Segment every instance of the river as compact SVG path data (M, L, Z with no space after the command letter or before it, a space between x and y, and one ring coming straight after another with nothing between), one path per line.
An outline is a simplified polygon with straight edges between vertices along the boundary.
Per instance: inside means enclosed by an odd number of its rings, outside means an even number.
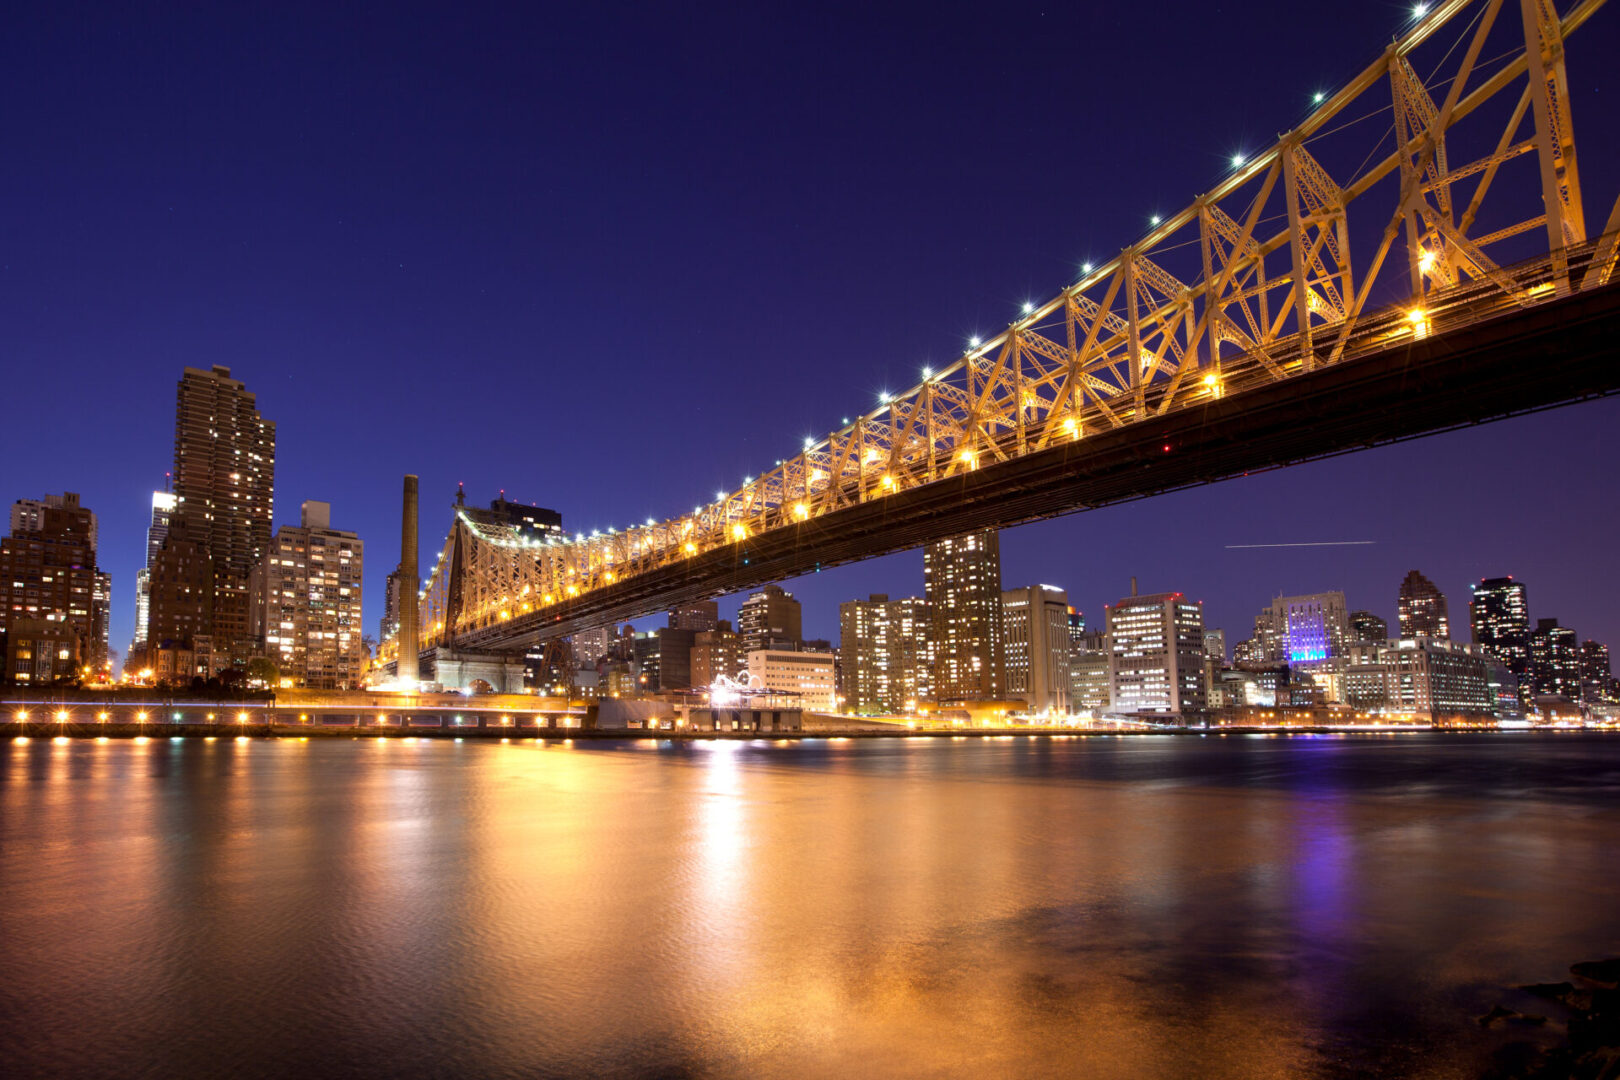
M1620 737L1529 733L1467 735L1239 736L674 742L453 741L418 739L12 741L0 744L0 1059L7 1076L122 1077L1474 1077L1508 1035L1475 1022L1516 983L1563 978L1569 962L1620 953Z

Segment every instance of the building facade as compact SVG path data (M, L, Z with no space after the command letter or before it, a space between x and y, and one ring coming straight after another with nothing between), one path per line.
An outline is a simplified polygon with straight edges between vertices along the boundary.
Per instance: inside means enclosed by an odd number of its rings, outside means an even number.
M699 688L713 685L720 674L736 681L747 670L747 656L740 638L728 625L715 629L694 632L689 661L692 685Z
M1358 610L1349 613L1350 636L1353 642L1376 643L1389 639L1387 620L1369 611Z
M1476 720L1498 715L1500 686L1494 684L1490 661L1482 649L1436 638L1390 640L1383 643L1359 643L1352 646L1345 672L1346 703L1359 710L1409 715L1439 723Z
M747 667L751 682L773 693L792 697L803 711L831 713L837 711L833 656L827 652L768 650L754 650L747 653Z
M284 685L322 689L353 689L360 686L366 653L362 644L363 542L355 533L331 528L329 503L306 501L301 506L300 526L278 528L250 582L251 635L262 641L265 654L276 666Z
M933 690L937 700L995 700L1003 698L1006 690L999 535L993 528L933 542L924 548L925 597L932 614L935 657Z
M924 598L910 597L892 600L885 594L871 594L867 601L849 601L840 605L840 647L838 656L845 711L869 715L892 714L916 709L919 702L933 700L933 616Z
M718 605L715 601L696 601L676 608L668 613L668 627L690 631L694 633L717 630L720 624Z
M1004 653L1008 696L1023 699L1029 712L1067 714L1071 711L1071 642L1068 599L1065 591L1047 584L1003 591Z
M736 631L741 638L746 651L797 649L802 641L802 607L799 601L776 585L768 585L746 597L739 608Z
M1203 681L1205 677L1202 604L1188 601L1181 592L1127 597L1107 608L1111 696L1110 709L1123 713L1180 716L1201 712L1208 706Z
M1557 695L1576 700L1580 697L1581 661L1577 635L1573 629L1560 626L1556 618L1537 619L1536 629L1531 632L1529 641L1531 686L1534 693L1540 695Z
M214 578L207 608L208 633L219 656L239 659L250 639L249 578L260 563L271 538L275 458L275 424L259 416L255 396L223 366L215 365L209 371L186 367L178 384L174 449L174 515L185 520L191 541L207 552ZM156 636L148 629L148 642Z
M1398 597L1398 622L1401 639L1425 638L1445 640L1450 638L1449 614L1446 597L1431 580L1416 570L1411 570L1401 582Z
M78 494L70 492L40 500L21 500L12 507L11 534L0 541L0 634L17 633L31 642L28 660L42 663L49 659L48 672L36 666L24 673L8 665L5 677L17 682L37 684L45 674L53 681L63 677L59 670L63 645L40 646L40 641L70 641L75 678L102 671L108 655L109 586L107 576L98 569L92 539L97 533L95 513L81 505Z
M1530 685L1530 627L1526 586L1509 576L1482 580L1472 587L1469 609L1473 642L1500 659L1522 685Z

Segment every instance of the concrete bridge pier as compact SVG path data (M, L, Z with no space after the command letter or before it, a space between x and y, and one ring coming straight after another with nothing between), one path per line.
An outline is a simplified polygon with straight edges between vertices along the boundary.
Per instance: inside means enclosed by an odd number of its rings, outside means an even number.
M508 655L471 653L447 649L442 646L436 650L434 680L447 689L467 690L475 687L476 683L482 681L495 693L524 693L525 666L521 658Z

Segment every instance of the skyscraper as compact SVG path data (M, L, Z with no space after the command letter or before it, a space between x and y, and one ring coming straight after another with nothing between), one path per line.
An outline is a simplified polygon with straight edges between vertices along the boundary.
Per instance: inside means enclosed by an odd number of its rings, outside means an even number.
M22 670L6 670L5 678L26 684L62 678L64 672L76 675L85 667L99 670L106 661L108 610L105 576L97 567L92 538L96 536L96 514L81 505L78 494L70 492L37 500L19 500L11 510L12 534L0 541L0 634L25 635L42 643L26 660L40 662Z
M1613 679L1609 649L1607 645L1593 640L1585 640L1580 645L1580 660L1582 695L1589 702L1607 701L1611 696Z
M1400 637L1404 639L1423 637L1446 640L1451 636L1446 598L1431 581L1418 571L1412 570L1404 578L1399 589L1398 606L1398 618Z
M355 533L331 529L329 503L307 501L302 504L299 527L282 526L269 545L250 583L251 633L264 642L267 655L277 665L281 678L299 686L321 689L352 689L358 687L364 663L361 617L363 569L363 542Z
M932 672L934 659L932 615L925 600L914 596L891 601L886 594L870 594L868 601L849 601L840 605L840 655L846 711L871 714L897 713L933 697Z
M1384 642L1389 637L1387 620L1367 610L1357 610L1349 614L1350 631L1353 642L1368 643Z
M1008 696L1022 698L1030 712L1050 711L1065 714L1071 711L1070 659L1071 643L1066 592L1053 586L1042 585L1004 591L1002 595L1004 626L1005 665Z
M1560 626L1556 618L1537 619L1537 626L1530 636L1530 671L1532 687L1536 694L1565 696L1573 700L1580 696L1581 660L1577 636L1572 629Z
M993 528L929 543L924 550L925 597L932 613L935 654L934 693L940 700L995 700L1006 693L999 535Z
M1107 618L1112 708L1121 712L1180 715L1203 710L1206 705L1202 605L1187 601L1181 593L1126 597L1107 609Z
M1526 586L1509 576L1482 580L1471 588L1470 621L1474 642L1499 659L1517 678L1521 686L1530 685L1530 631Z
M696 632L715 631L719 627L718 604L714 601L694 601L671 610L668 614L668 627Z
M153 491L151 503L151 515L147 537L145 564L137 571L135 628L127 659L131 666L142 664L146 648L151 596L151 569L168 533L176 504L176 497L168 491Z
M223 366L215 365L208 371L186 367L178 384L175 436L174 484L175 514L186 519L190 539L208 552L214 580L208 632L213 637L216 656L227 658L244 648L249 634L248 579L261 560L271 537L275 456L275 424L259 416L254 395Z
M1256 618L1256 637L1262 662L1303 664L1344 656L1351 634L1345 596L1341 590L1322 593L1278 598Z
M747 597L739 607L737 632L742 641L745 653L768 649L791 650L798 648L802 641L802 605L791 595L773 583Z

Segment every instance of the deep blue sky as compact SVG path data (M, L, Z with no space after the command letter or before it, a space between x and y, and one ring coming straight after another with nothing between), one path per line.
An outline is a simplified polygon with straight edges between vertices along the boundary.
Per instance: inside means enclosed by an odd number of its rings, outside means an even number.
M114 648L128 644L149 496L171 463L174 384L183 365L229 364L279 426L276 522L295 522L301 499L331 501L334 521L368 540L367 626L374 631L383 579L396 560L399 475L422 474L425 563L432 561L458 480L480 501L499 491L554 507L583 529L677 513L763 467L958 352L966 335L1001 328L1024 298L1048 296L1138 236L1150 212L1175 210L1212 185L1233 152L1259 149L1303 117L1312 90L1330 88L1374 59L1411 14L1405 4L1258 2L1241 5L511 5L15 5L0 43L0 347L8 406L0 437L0 499L77 489L101 517L102 565L115 576ZM1207 601L1208 620L1239 640L1270 596L1332 588L1392 619L1399 578L1415 566L1438 581L1464 623L1468 581L1509 572L1529 583L1532 612L1620 646L1615 487L1620 401L1611 400L1015 530L1003 537L1005 584L1058 583L1094 618L1139 575L1143 590L1180 589ZM1601 222L1620 187L1614 107L1620 12L1606 9L1571 42L1571 92L1590 219ZM798 581L807 633L835 636L838 600L921 590L921 555L911 552ZM1226 544L1374 539L1365 547L1232 551Z

